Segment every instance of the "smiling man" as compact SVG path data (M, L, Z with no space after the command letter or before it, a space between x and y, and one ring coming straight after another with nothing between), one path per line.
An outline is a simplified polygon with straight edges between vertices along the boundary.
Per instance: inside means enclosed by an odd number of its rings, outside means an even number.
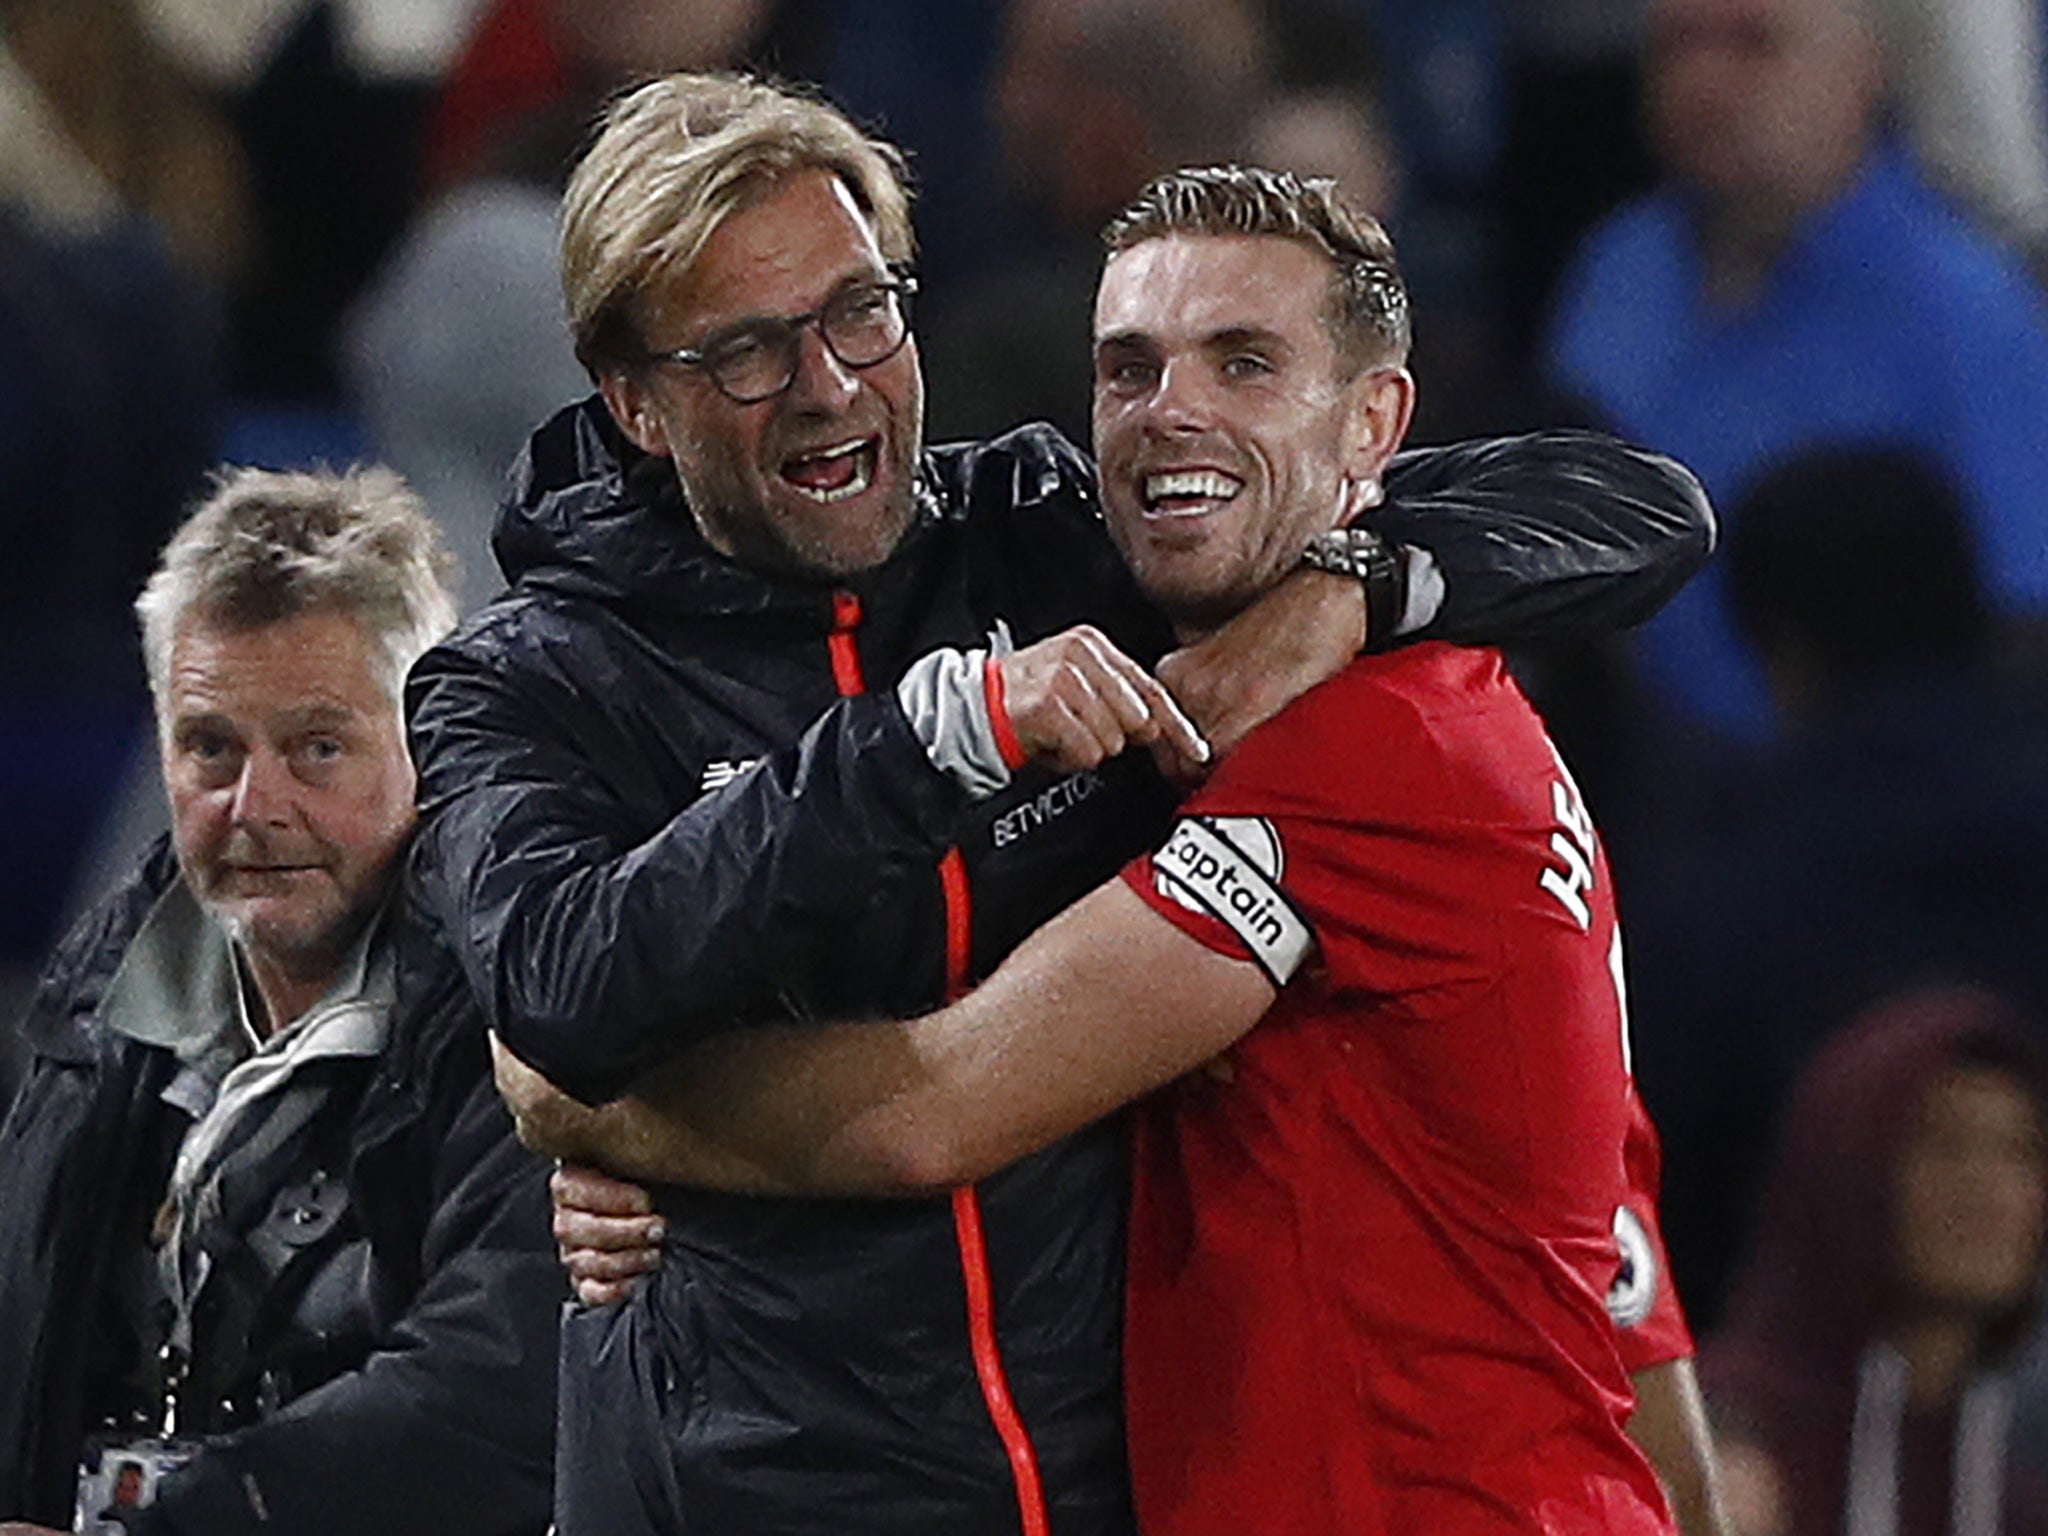
M1136 1100L1124 1381L1138 1525L1149 1533L1667 1532L1671 1520L1651 1465L1626 1433L1631 1391L1608 1299L1620 1275L1632 1127L1620 945L1606 865L1572 779L1494 651L1422 644L1358 660L1250 733L1185 804L1161 845L1040 928L964 1000L908 1023L766 1030L697 1050L642 1086L640 1100L593 1116L563 1108L506 1059L503 1075L534 1141L638 1174L763 1193L870 1193L941 1188L1010 1166ZM1405 293L1386 236L1324 183L1229 167L1162 177L1112 227L1096 312L1094 421L1108 528L1140 584L1189 644L1229 621L1307 557L1340 565L1374 548L1368 525L1412 409Z
M1173 642L1104 535L1091 464L1047 428L926 449L911 302L908 197L900 154L821 102L752 80L680 74L618 100L571 178L562 210L563 286L576 345L600 390L535 433L495 542L511 588L416 668L408 693L423 820L411 870L507 1050L586 1103L612 1100L692 1043L789 1019L915 1014L963 991L1052 913L1098 883L1166 826L1177 777L1358 652L1419 629L1460 639L1640 617L1697 564L1711 521L1683 470L1602 439L1566 436L1411 454L1387 473L1383 549L1344 573L1298 570L1210 640L1159 663L1204 731L1199 738L1148 668ZM1131 1528L1118 1371L1126 1172L1116 1131L1096 1126L978 1182L922 1200L776 1202L661 1188L662 1272L627 1303L566 1317L557 1518L563 1536L654 1531L1122 1534Z
M436 536L418 502L389 471L294 476L246 469L228 474L178 533L138 603L173 833L136 878L82 924L53 961L24 1029L32 1063L0 1138L0 1529L72 1528L73 1509L94 1517L124 1486L148 1504L121 1510L121 1529L137 1532L538 1532L547 1522L554 1316L562 1288L548 1249L544 1186L490 1087L479 1028L459 976L407 927L393 887L413 821L414 778L398 710L404 670L454 622Z

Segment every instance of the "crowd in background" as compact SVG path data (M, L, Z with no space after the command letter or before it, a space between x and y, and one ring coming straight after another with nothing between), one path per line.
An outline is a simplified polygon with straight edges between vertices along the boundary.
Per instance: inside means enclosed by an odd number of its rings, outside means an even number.
M0 784L11 813L0 866L0 996L19 1000L58 931L162 822L130 601L210 464L390 461L418 486L460 556L468 605L494 590L488 534L504 472L533 424L589 387L570 352L555 284L553 201L595 107L624 82L674 67L746 67L813 83L912 151L920 191L918 328L938 441L1044 417L1086 440L1089 315L1103 220L1161 168L1235 158L1335 176L1393 228L1417 303L1418 442L1564 423L1601 425L1682 458L1705 479L1724 521L1715 568L1632 643L1515 658L1606 830L1628 937L1636 1071L1666 1138L1666 1235L1697 1327L1762 1330L1764 1280L1738 1281L1794 1084L1849 1022L1962 987L2035 1049L2048 987L2048 325L2048 129L2041 82L2048 18L2039 0L1009 0L0 0ZM2044 1152L2037 1122L1998 1186L2032 1193L2027 1295L2038 1281ZM1776 1403L1732 1345L1722 1379L1764 1436ZM1925 1108L1906 1094L1871 1145L1907 1146ZM2033 1059L2018 1047L1991 1060L2042 1109ZM1756 1529L1785 1514L1786 1489L1748 1487ZM1984 1202L1961 1201L1934 1243L1963 1244ZM1868 1322L1917 1283L1904 1269L1874 1287ZM1867 1273L1904 1261L1859 1230ZM1997 1297L1999 1358L2017 1331ZM2048 1450L2048 1410L2020 1417Z

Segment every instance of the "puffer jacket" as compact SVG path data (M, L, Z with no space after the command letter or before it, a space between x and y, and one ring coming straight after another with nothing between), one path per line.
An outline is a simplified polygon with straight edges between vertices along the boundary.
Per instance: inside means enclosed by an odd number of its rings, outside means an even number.
M543 1167L519 1146L491 1084L482 1033L458 972L402 920L382 942L398 945L399 1005L382 1055L333 1063L333 1086L312 1149L333 1155L333 1168L301 1169L324 1194L272 1212L302 1249L271 1279L247 1333L215 1335L237 1359L222 1384L239 1387L290 1361L291 1384L281 1407L207 1441L199 1457L166 1482L135 1530L230 1536L257 1531L536 1534L548 1524L556 1317L566 1291L552 1254ZM137 1344L117 1297L126 1274L141 1262L189 1116L163 1096L182 1070L175 1051L109 1028L98 1010L136 936L179 879L171 849L160 844L137 877L79 925L48 968L24 1028L31 1061L0 1135L0 1513L68 1530L83 1439L124 1404ZM218 1404L188 1402L185 1429L203 1428ZM318 1360L306 1356L308 1305L319 1320Z
M1030 931L1163 831L1172 795L1136 756L1081 775L1028 772L978 804L927 760L893 693L906 667L937 646L984 646L1000 630L1020 646L1086 620L1143 662L1157 658L1169 634L1124 573L1101 526L1088 462L1045 427L926 455L921 516L888 563L836 584L772 577L732 564L705 545L677 497L671 468L626 446L596 400L561 413L533 438L496 542L511 589L414 670L407 693L423 807L412 881L509 1047L569 1091L595 1102L687 1044L756 1020L912 1015L985 974ZM702 1530L951 1532L1018 1529L1042 1488L1055 1532L1127 1528L1117 1368L1124 1175L1117 1130L1098 1126L950 1200L775 1202L672 1189L659 1192L670 1230L662 1272L627 1305L665 1366L648 1374L646 1412L664 1418L665 1464L628 1475L670 1487L667 1519ZM1710 514L1684 470L1603 439L1563 435L1403 456L1388 477L1382 531L1432 550L1448 586L1432 636L1509 639L1642 617L1692 571L1711 540Z

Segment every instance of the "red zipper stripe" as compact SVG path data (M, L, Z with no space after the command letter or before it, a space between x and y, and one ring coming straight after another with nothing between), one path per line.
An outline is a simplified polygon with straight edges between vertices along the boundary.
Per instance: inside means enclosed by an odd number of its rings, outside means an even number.
M977 1192L971 1184L951 1191L951 1204L967 1302L971 1352L987 1409L1011 1466L1023 1536L1050 1536L1040 1471L1032 1441L1012 1396L998 1341L983 1222ZM946 937L946 988L949 1001L969 991L971 972L971 893L964 860L957 847L947 850L938 867L944 901Z
M963 857L957 847L947 849L938 866L944 909L946 942L945 969L946 998L950 1003L970 990L971 962L971 901L969 881Z
M862 616L860 600L856 594L836 590L833 594L833 629L827 642L835 685L843 698L858 695L866 691L854 635Z
M1051 1536L1041 1477L1033 1443L1011 1394L996 1332L992 1286L978 1195L971 1184L951 1191L951 1203L967 1308L971 1351L984 1402L1011 1468L1023 1536ZM948 849L937 867L944 905L946 990L949 1001L967 992L971 973L971 894L964 860L957 847ZM837 590L833 595L833 629L827 641L835 685L843 697L866 692L854 636L862 614L857 595Z
M1011 1395L995 1331L991 1284L978 1197L973 1186L960 1186L950 1193L968 1306L971 1347L986 1406L1011 1466L1023 1536L1049 1536L1049 1526L1040 1472L1031 1438Z

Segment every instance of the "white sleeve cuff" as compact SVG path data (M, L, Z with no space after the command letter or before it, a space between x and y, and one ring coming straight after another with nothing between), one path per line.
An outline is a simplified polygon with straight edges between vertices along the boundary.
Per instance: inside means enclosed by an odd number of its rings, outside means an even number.
M1445 581L1432 553L1426 549L1404 544L1403 549L1407 564L1407 585L1404 611L1394 633L1398 636L1413 634L1432 622L1440 611L1445 595Z
M941 648L917 660L897 684L898 701L933 765L956 780L974 799L983 799L1008 786L1012 774L1005 764L990 717L984 674L988 651Z

